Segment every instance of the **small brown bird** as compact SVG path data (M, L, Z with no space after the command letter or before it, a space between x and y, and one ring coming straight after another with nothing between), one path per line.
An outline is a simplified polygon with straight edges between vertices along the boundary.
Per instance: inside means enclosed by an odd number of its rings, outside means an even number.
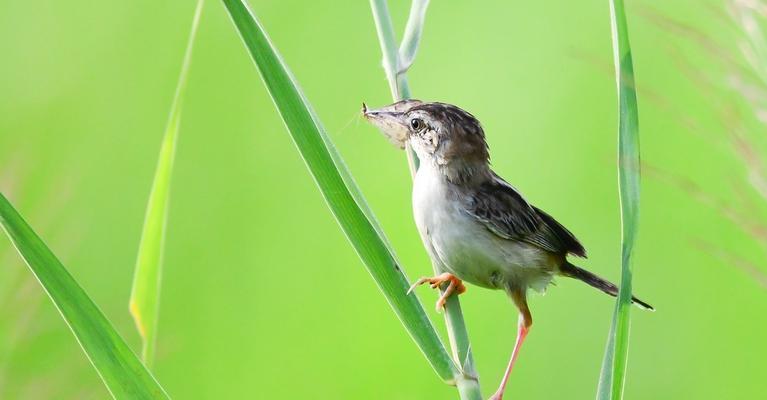
M578 279L612 296L617 296L618 289L615 285L568 262L567 255L586 257L586 251L573 234L548 214L527 202L518 191L491 170L489 163L489 153L483 129L475 117L456 106L443 103L429 103L416 100L404 100L379 109L369 109L363 104L363 115L383 132L388 139L402 149L409 140L421 163L414 181L413 194L413 207L415 219L422 240L432 260L442 275L420 278L411 288L429 282L434 289L447 282L446 292L437 300L437 310L442 309L449 295L465 292L462 280L485 288L505 290L519 310L518 334L512 355L500 386L491 399L500 400L520 349L532 325L532 316L526 300L528 288L543 292L556 275ZM650 305L634 297L633 302L643 308L653 310Z

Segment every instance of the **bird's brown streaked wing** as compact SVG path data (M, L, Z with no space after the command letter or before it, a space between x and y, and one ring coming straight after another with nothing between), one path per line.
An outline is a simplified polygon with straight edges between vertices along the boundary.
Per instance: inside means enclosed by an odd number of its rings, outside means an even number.
M573 234L557 222L554 218L537 208L531 205L510 185L495 174L495 179L484 184L472 194L468 209L469 213L485 225L488 229L501 238L526 242L554 253L571 253L578 256L585 257L585 250Z
M587 256L586 250L572 232L571 232L547 213L534 206L533 208L546 224L548 229L554 233L563 245L567 252L576 256L586 258Z

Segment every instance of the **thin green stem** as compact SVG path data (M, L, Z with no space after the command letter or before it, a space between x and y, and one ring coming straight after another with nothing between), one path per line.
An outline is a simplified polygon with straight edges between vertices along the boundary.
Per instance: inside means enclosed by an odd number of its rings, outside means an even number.
M386 0L370 0L371 6L379 40L383 56L383 65L389 84L392 97L395 101L412 98L407 78L406 72L400 70L400 57L392 23ZM419 166L419 160L409 144L406 144L406 152L409 169L413 177ZM422 31L413 29L413 31L421 32ZM417 47L418 41L415 41Z
M459 394L460 398L463 400L484 400L481 394L481 390L478 379L470 377L465 376L461 376L456 380L456 384Z
M396 74L398 69L398 62L399 56L395 37L394 30L388 9L388 3L384 0L371 0L371 7L382 52L383 58L383 66L388 80L391 93L393 98L397 99L401 98L400 92L401 88L408 90L407 82L405 77L404 85L400 85L396 78Z
M402 45L398 51L391 19L386 0L371 0L371 5L383 56L384 69L388 79L392 95L395 101L410 98L410 91L406 74L406 70L414 60L422 31L428 0L414 0L412 4L405 35ZM445 313L445 320L454 360L459 367L461 374L455 378L462 399L482 399L481 393L465 322L457 296L451 296L446 304ZM407 151L411 173L414 175L418 167L417 158L408 146ZM441 273L435 264L434 269L435 274Z

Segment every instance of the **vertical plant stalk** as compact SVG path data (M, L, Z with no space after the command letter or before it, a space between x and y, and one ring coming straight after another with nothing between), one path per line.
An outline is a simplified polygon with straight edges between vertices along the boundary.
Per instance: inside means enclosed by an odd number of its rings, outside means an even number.
M428 0L413 0L403 41L398 50L391 19L386 0L371 0L371 6L383 56L383 65L394 101L410 98L411 94L406 74L406 70L411 66L415 58L422 33L426 10L428 5ZM461 369L461 376L455 379L462 399L482 399L477 371L476 372L470 343L458 296L451 296L446 303L445 312L445 320L454 361ZM408 144L406 148L411 174L415 176L418 166L418 159ZM435 274L443 272L434 267Z
M629 40L624 4L622 0L610 0L612 37L619 102L619 137L618 152L619 186L622 228L621 284L617 298L610 332L603 362L597 396L599 400L617 400L622 398L626 371L629 336L632 283L632 253L635 243L639 219L640 179L640 161L638 119L638 110L634 79L633 64Z
M158 161L148 202L138 253L129 307L142 341L142 360L149 368L153 363L155 353L163 257L172 171L178 136L183 98L187 84L193 46L198 28L204 0L198 0L195 11L178 82L171 107L167 124L160 150Z
M372 11L383 56L383 66L389 85L392 97L395 101L412 98L405 69L401 69L400 56L396 41L392 23L386 0L370 0ZM419 20L412 16L417 7L415 3L423 3L423 14L429 1L414 0L411 10L411 16L408 21L409 42L403 42L403 47L407 48L410 55L408 68L415 58L422 28L415 28L414 24L422 25L423 17ZM419 165L419 160L409 143L406 143L406 153L411 176L415 175Z

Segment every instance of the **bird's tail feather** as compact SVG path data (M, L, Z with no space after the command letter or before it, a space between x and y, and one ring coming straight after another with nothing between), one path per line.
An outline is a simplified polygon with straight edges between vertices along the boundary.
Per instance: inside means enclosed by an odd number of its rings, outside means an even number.
M614 297L618 295L618 287L612 283L588 271L567 262L561 267L561 273L565 276L577 279ZM632 302L642 308L652 311L656 310L651 305L633 296L632 297Z

